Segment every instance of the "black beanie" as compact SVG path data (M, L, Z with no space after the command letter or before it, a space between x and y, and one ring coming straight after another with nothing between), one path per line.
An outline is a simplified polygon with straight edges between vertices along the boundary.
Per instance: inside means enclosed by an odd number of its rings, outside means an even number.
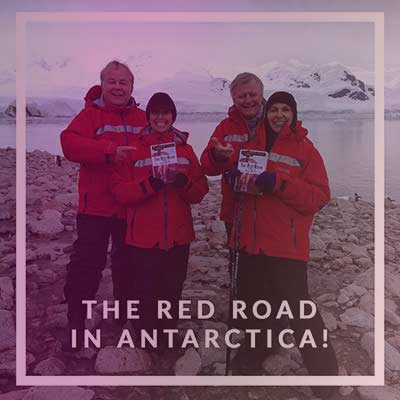
M278 103L282 103L288 105L291 109L293 113L293 120L290 126L294 128L297 122L297 104L294 98L290 93L282 91L280 91L272 94L267 101L265 109L266 114L268 111L272 106L274 104Z
M146 109L146 113L147 119L149 122L150 112L158 112L162 110L171 111L174 123L176 119L177 113L175 104L170 96L166 93L158 92L153 95L149 100Z

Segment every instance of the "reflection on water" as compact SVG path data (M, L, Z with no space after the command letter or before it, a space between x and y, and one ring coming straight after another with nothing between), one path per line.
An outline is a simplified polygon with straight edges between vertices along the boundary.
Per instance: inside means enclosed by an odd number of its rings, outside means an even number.
M316 120L303 121L304 126L309 130L309 137L314 143L323 157L327 169L333 196L354 195L355 191L365 199L373 200L374 190L374 123L372 119L356 120ZM400 202L400 158L397 151L400 147L400 121L385 121L385 153L386 195ZM59 135L68 123L68 120L45 123L27 124L27 150L41 149L56 154L61 154ZM195 151L199 155L206 145L218 122L204 122L182 121L177 123L177 128L190 132L189 143L194 147ZM15 146L15 125L0 124L0 147Z

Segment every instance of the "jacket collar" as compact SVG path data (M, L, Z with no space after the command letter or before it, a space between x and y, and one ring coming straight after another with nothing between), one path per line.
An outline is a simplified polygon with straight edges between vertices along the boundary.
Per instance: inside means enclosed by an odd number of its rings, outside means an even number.
M174 142L178 145L186 145L190 133L181 131L172 126L168 132L161 134L153 130L149 124L147 124L140 133L139 138L149 145L160 143Z
M278 136L280 138L289 138L293 137L294 139L298 141L302 141L307 135L308 134L308 130L302 126L302 121L297 121L296 125L292 128L287 125L284 126Z
M247 121L243 116L237 109L235 105L233 105L229 108L228 113L228 115L234 122L248 126ZM256 125L258 125L260 121L264 120L265 116L265 109L266 101L267 100L263 99L261 108L257 115L253 118L257 118L257 121Z

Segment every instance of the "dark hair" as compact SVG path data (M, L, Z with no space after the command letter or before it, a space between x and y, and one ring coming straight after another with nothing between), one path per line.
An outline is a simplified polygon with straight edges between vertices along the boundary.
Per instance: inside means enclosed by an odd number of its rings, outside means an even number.
M270 108L275 104L278 103L282 103L288 105L291 109L293 113L293 120L290 126L292 128L296 127L297 119L297 104L294 98L290 93L282 91L280 91L272 94L268 99L265 107L266 125L266 126L270 128L269 125L267 118L267 113Z
M149 120L150 112L156 112L164 110L167 111L171 111L174 123L176 119L177 113L175 104L170 96L167 93L159 92L153 95L149 100L146 108L146 112L147 120Z

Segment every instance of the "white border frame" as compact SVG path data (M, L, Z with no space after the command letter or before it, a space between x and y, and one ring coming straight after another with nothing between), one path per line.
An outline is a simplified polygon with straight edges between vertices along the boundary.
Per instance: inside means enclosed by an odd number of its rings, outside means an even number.
M16 95L17 114L16 119L16 146L17 156L16 173L17 185L16 189L17 201L17 235L16 274L17 278L16 319L17 342L16 379L17 385L45 386L74 386L78 385L93 386L197 386L212 385L235 386L272 386L350 385L361 386L384 385L384 154L384 13L377 12L233 12L72 12L16 12L16 70L17 74ZM26 376L26 159L26 117L24 112L26 103L26 23L31 22L118 22L116 21L133 22L218 23L249 22L367 22L374 24L375 89L375 132L375 261L375 340L374 375L370 376L141 376Z

